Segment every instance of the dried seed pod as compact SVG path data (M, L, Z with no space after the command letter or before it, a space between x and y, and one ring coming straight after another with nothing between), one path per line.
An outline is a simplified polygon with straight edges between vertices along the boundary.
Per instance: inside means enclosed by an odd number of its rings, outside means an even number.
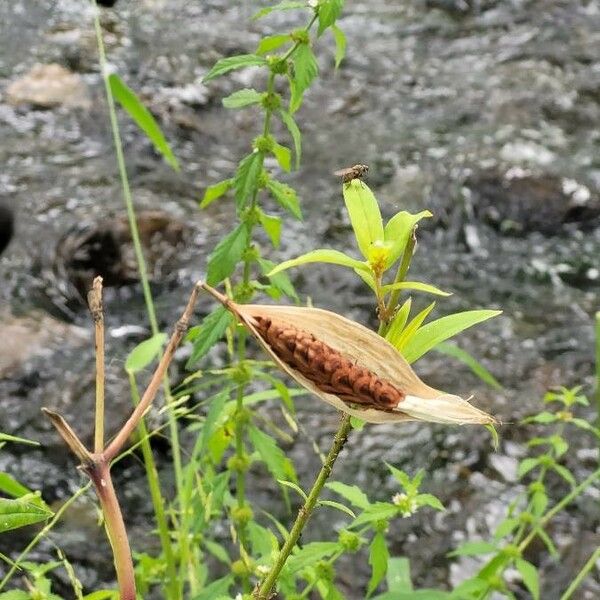
M204 283L204 288L235 315L238 320L247 327L279 366L301 385L338 409L368 422L379 423L395 421L420 420L443 423L491 424L496 422L493 417L471 405L461 397L439 391L422 382L399 352L385 339L362 325L330 311L305 307L249 304L237 304Z

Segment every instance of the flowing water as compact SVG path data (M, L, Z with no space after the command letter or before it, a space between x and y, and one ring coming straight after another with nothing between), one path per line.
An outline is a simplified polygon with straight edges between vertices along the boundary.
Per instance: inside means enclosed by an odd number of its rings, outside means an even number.
M448 561L445 554L466 538L484 536L501 519L503 508L522 489L514 470L532 430L517 426L518 419L539 409L541 396L550 385L583 383L591 393L593 362L592 314L600 308L600 133L600 3L596 0L414 0L351 2L339 24L348 36L348 55L340 70L334 73L332 40L326 35L316 45L321 75L297 117L304 133L303 169L285 178L300 191L305 221L287 225L280 250L270 251L274 261L321 246L355 251L334 170L356 163L370 164L369 182L388 217L398 210L432 209L434 217L422 225L411 277L455 292L439 304L439 314L475 307L502 308L504 315L458 338L460 345L478 357L505 386L501 392L488 389L460 364L433 352L416 364L418 373L431 385L474 397L476 403L503 419L501 448L494 454L485 431L422 425L368 427L353 435L336 468L337 479L358 484L380 500L395 494L383 461L413 472L427 469L426 488L440 496L448 510L434 516L429 510L391 527L390 553L411 556L417 585L449 586L477 568L470 559ZM0 249L6 246L0 258L0 430L40 440L41 449L10 445L0 453L0 466L57 506L83 482L61 442L39 412L42 405L60 410L89 440L93 405L93 339L81 292L99 267L113 286L106 290L109 428L114 431L130 407L123 362L129 348L149 335L142 298L136 277L98 66L91 9L77 0L21 0L0 3ZM289 11L251 22L255 2L139 0L103 12L102 23L111 67L137 92L158 119L183 167L179 174L169 168L131 122L121 120L128 172L151 266L153 291L162 328L175 321L193 281L203 276L208 252L231 224L232 208L223 201L200 213L196 206L203 187L230 175L259 129L256 111L224 111L220 99L238 88L264 85L261 73L251 69L202 85L202 77L218 57L252 51L262 35L301 26L298 14ZM543 599L554 599L600 541L598 488L589 491L550 525L563 557L558 565L534 547L528 557L543 567ZM88 498L68 514L51 539L65 548L84 584L93 588L113 578L106 545ZM317 304L371 324L376 320L368 293L352 272L327 265L293 272L298 288ZM131 458L115 469L135 547L150 544L150 511L141 463ZM338 417L311 397L298 400L299 420L325 449ZM18 85L36 63L61 65L69 71L52 71L60 96L23 99ZM596 444L587 436L573 435L566 463L581 479L598 460ZM369 571L365 555L349 559L340 577L348 598L360 598ZM302 482L308 485L318 463L306 432L286 448L298 463ZM253 493L260 504L276 509L281 500L257 472ZM23 530L0 540L2 553L21 548L31 533ZM321 512L306 533L307 539L332 522L332 514ZM590 577L578 598L599 597L600 583ZM31 559L46 560L55 550L47 541L33 552ZM567 486L553 479L549 490L555 500L566 493ZM210 300L202 300L201 312L210 310ZM223 360L218 350L210 360Z

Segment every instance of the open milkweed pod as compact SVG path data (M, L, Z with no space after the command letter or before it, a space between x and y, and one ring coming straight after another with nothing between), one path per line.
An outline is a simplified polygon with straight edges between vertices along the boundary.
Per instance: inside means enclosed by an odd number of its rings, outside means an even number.
M368 422L377 423L417 420L457 424L493 424L497 420L460 397L434 389L422 382L399 352L385 339L362 325L330 311L305 307L249 304L237 304L206 284L201 286L233 313L240 322L248 328L278 365L302 386L339 410Z

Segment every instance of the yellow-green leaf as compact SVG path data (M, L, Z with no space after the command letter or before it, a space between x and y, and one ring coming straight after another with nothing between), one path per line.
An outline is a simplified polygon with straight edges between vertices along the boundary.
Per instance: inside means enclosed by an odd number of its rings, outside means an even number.
M129 374L134 374L144 369L152 363L159 355L168 336L163 333L159 333L144 341L137 345L129 354L125 363L125 369Z
M441 296L450 296L451 294L440 289L435 286L421 282L409 281L404 281L383 286L384 292L389 292L395 290L414 290Z
M355 179L343 184L343 195L358 246L363 256L368 259L371 244L376 241L383 241L384 237L384 230L380 210L374 195L365 183L358 179Z
M336 250L328 249L317 249L300 256L296 258L285 261L276 266L268 275L270 277L282 271L293 267L316 262L329 263L352 268L368 272L369 268L366 264L343 253Z
M475 310L457 313L440 318L425 325L418 329L414 335L402 348L402 353L409 363L414 362L440 343L477 324L499 315L503 311L493 310Z
M397 213L385 226L384 236L385 242L392 242L392 249L388 257L387 267L393 265L403 254L410 236L415 226L421 219L431 217L432 213L427 210L414 214L404 211Z

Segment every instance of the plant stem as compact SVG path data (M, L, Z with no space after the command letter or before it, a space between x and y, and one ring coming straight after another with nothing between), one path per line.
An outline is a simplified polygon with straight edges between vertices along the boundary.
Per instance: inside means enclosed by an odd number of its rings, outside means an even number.
M99 18L99 11L95 0L93 0L95 11L94 22L101 72L104 83L113 138L125 205L143 292L148 317L153 335L157 335L159 331L158 323L149 282L148 271L141 244L137 222L127 174L114 100L108 78L106 54L102 34ZM183 484L183 474L181 458L181 451L176 417L172 405L172 397L168 380L165 375L163 385L168 412L170 442L172 450L177 496L180 501ZM180 540L182 562L187 562L189 551L186 537ZM185 506L180 506L181 511L185 511Z
M95 328L95 354L96 370L95 419L94 452L98 453L101 452L104 446L104 433L105 395L104 391L105 371L105 361L104 344L105 340L103 307L102 302L102 277L97 276L94 280L92 289L88 294L88 304L93 317Z
M94 485L102 508L107 533L112 549L120 596L120 600L136 600L135 578L132 558L126 530L120 507L112 481L108 462L104 459L83 467L84 471L88 474Z
M334 464L347 439L348 435L352 428L350 415L343 414L340 425L334 439L333 444L321 469L308 495L307 499L298 514L289 536L286 540L271 570L260 586L254 596L258 600L268 600L271 596L271 592L284 565L296 544L307 522L310 517L326 481L330 475Z
M169 533L169 529L164 507L165 502L163 497L147 429L144 418L139 421L138 429L141 449L157 526L162 550L166 561L167 579L166 583L167 597L176 600L179 596L179 584L175 559ZM141 401L134 373L129 373L129 379L131 394L135 406Z
M600 546L593 553L574 579L571 582L567 589L560 598L560 600L568 600L579 586L600 558Z

